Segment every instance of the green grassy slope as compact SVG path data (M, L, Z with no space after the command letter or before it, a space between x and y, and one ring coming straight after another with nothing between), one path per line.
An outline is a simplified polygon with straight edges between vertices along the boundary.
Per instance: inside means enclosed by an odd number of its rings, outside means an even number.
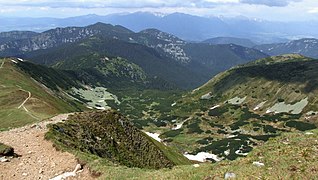
M201 87L189 93L184 95L181 99L177 100L175 106L171 107L171 116L175 118L169 120L164 127L154 128L157 132L161 132L161 138L171 146L177 148L182 152L189 152L193 154L201 152L207 152L215 154L226 159L232 160L245 155L241 155L247 153L257 146L262 144L270 138L277 136L284 132L302 131L316 128L318 125L317 117L318 113L318 100L317 96L318 90L318 61L298 55L286 55L282 56L267 58L244 65L233 68L218 75ZM180 129L174 130L174 128L182 123Z
M0 129L2 130L15 127L22 126L26 124L34 122L62 113L77 111L78 109L69 104L63 100L54 96L53 92L39 83L33 80L30 76L19 69L16 64L9 59L1 59L0 62L1 67L0 71ZM31 97L25 102L24 106L20 106L29 96L30 91Z
M166 168L170 168L176 165L190 164L190 161L175 151L159 142L156 141L139 130L135 127L123 116L117 112L113 111L103 111L99 112L88 112L76 114L69 117L68 121L56 124L51 126L49 132L45 135L57 145L57 147L71 152L83 153L83 155L87 157L94 155L114 163L127 166L128 167L135 167L153 169Z
M191 165L176 166L171 169L166 168L158 170L153 170L137 168L129 168L125 166L115 164L104 159L93 155L89 156L82 153L78 153L75 155L89 166L93 172L97 172L101 173L98 179L115 179L119 180L124 179L164 179L179 180L188 179L192 180L201 179L224 179L226 173L234 173L237 179L300 179L315 179L318 175L316 159L318 155L316 150L318 134L318 130L313 130L309 132L304 132L284 133L279 137L271 139L262 146L256 148L246 157L237 159L233 161L223 161L215 164L207 163L199 164L199 167L195 167ZM257 162L264 163L264 166L257 167L253 162Z

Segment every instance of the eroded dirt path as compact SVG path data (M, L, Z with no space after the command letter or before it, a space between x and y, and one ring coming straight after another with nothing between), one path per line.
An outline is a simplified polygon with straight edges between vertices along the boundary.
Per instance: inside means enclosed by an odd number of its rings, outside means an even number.
M41 179L50 179L66 172L72 172L78 163L77 162L74 155L64 152L56 151L51 142L45 140L44 135L47 131L46 125L52 123L56 123L66 119L68 115L64 114L55 117L49 120L4 132L0 132L0 142L12 146L17 154L22 156L21 157L10 159L10 162L0 162L0 179L6 180L15 179L19 180L22 179L30 180ZM68 178L69 179L83 179L88 180L93 179L90 175L88 168L84 168L83 172L77 173L76 177Z
M24 106L25 103L30 99L32 94L31 93L31 92L23 90L24 89L20 89L20 90L28 93L28 96L22 103L18 108L19 109L23 106Z

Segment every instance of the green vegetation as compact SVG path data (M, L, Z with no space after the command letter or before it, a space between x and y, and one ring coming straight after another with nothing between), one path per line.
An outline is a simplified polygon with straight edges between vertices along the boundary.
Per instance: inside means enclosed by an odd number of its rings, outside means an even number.
M268 58L236 67L229 70L218 75L201 87L183 95L171 109L171 114L177 121L168 123L167 127L159 129L162 133L161 137L165 139L169 146L175 147L184 152L186 151L195 154L202 151L210 152L224 158L233 160L240 156L235 151L246 153L259 145L261 145L271 137L279 136L283 132L303 131L316 128L318 124L315 114L306 112L313 112L318 109L317 98L318 89L317 85L318 77L317 71L318 67L318 61L297 55L287 55ZM182 122L189 117L190 117L177 132L170 129L179 122ZM275 109L275 113L270 109L279 103L285 105ZM210 99L202 98L205 94L210 94ZM223 152L230 149L230 153L227 155ZM212 141L206 141L206 138L212 138ZM187 146L191 143L191 147Z
M107 109L111 108L107 103L107 102L112 101L114 101L114 103L118 104L120 103L115 95L112 94L107 91L107 88L102 87L98 87L92 88L88 87L87 89L80 89L72 88L72 92L70 92L71 95L86 103L89 107L99 109Z
M285 133L278 137L271 139L261 146L256 148L246 157L237 159L233 161L226 160L214 164L208 163L202 163L198 168L191 165L176 166L170 169L151 170L151 169L132 168L112 163L104 159L94 155L89 155L82 153L76 153L76 155L90 167L92 171L101 173L100 179L181 179L207 179L211 178L218 179L223 179L226 173L231 172L235 174L238 179L253 179L257 178L264 179L311 179L317 176L317 172L318 166L314 157L318 156L315 146L317 144L318 132L317 130L313 130L311 135L301 132L289 133ZM253 164L253 162L259 162L264 163L264 166L259 167Z
M13 156L14 154L14 149L11 147L4 144L0 142L0 157L3 156Z
M105 111L101 112L89 112L77 114L70 117L68 121L50 126L50 131L46 134L46 138L52 140L59 148L73 152L74 151L80 151L88 156L93 155L106 159L114 163L118 163L129 167L150 168L158 169L161 168L170 168L175 165L190 164L187 159L170 148L154 140L136 128L120 114L114 111Z
M318 128L313 124L308 123L304 122L296 121L288 121L287 123L286 121L286 126L291 127L292 127L298 130L303 131L314 129Z
M43 119L51 117L58 114L63 113L69 112L78 111L81 106L66 99L57 98L52 91L44 87L39 83L31 78L30 79L30 75L24 72L18 67L20 62L18 64L12 63L10 59L0 59L0 64L4 63L0 69L0 115L0 130L5 130L11 128L22 126L33 122L40 121ZM26 100L25 105L23 106L20 105ZM31 97L26 101L30 92Z

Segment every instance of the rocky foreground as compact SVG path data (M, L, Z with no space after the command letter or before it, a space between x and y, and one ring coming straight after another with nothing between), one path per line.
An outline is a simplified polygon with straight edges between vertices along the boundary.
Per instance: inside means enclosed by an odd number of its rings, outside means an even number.
M37 179L52 179L56 180L61 179L63 175L71 175L68 179L84 179L86 180L93 179L90 174L88 169L84 167L81 171L74 155L67 152L58 151L53 147L51 142L44 139L44 136L47 131L46 124L56 123L64 120L69 116L64 114L55 117L49 120L8 131L0 132L0 142L5 144L14 148L14 151L18 157L8 157L2 158L2 162L0 162L0 179L28 179L32 180Z

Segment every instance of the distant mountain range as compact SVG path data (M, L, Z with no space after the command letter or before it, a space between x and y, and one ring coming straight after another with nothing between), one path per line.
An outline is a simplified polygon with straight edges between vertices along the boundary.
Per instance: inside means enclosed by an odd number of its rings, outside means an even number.
M272 55L278 55L290 53L301 54L305 56L311 57L314 58L318 58L318 39L310 38L303 38L305 39L301 39L292 41L285 43L267 44L255 46L255 48L267 54Z
M248 38L260 44L265 43L286 42L288 39L296 37L318 37L318 33L316 30L318 26L318 22L274 22L256 19L251 19L244 17L227 18L221 17L202 17L179 13L159 16L156 14L144 12L136 12L138 13L124 14L112 14L104 16L90 15L67 18L60 19L56 18L0 18L1 25L0 31L24 30L40 32L58 27L79 26L83 26L100 22L124 26L136 32L150 28L155 28L179 37L185 40L194 41L201 41L215 37L233 37Z
M0 43L0 56L16 56L28 59L34 62L61 69L81 71L94 70L95 75L109 77L104 80L110 85L117 84L112 82L122 82L120 81L111 81L115 79L105 67L110 68L109 62L114 69L113 60L117 62L121 58L121 62L132 67L131 71L142 84L159 80L167 86L168 84L181 88L194 88L205 82L214 75L233 66L269 56L257 50L232 44L228 45L212 45L205 43L189 43L173 35L154 29L147 29L136 33L119 25L115 26L109 24L97 23L84 27L71 27L51 29L42 33L19 32L20 38L16 37L18 32L12 32L12 37L6 33L6 39Z

